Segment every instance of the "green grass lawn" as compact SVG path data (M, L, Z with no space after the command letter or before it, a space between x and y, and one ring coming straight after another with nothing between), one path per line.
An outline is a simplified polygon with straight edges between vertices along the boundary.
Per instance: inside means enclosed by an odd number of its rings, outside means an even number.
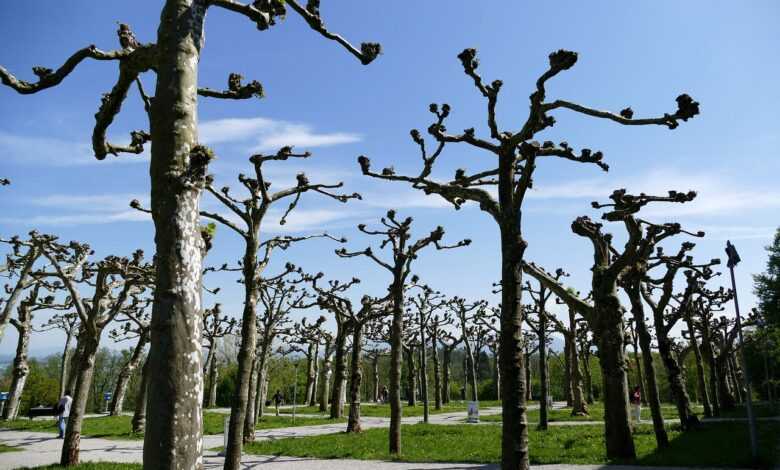
M641 465L688 466L748 466L750 460L746 426L734 423L713 423L696 432L682 433L674 426L669 431L671 447L660 452L656 448L654 435L649 425L639 426L634 437L638 457L636 463ZM500 458L500 427L493 425L417 425L403 425L402 444L403 453L400 460L414 462L446 462L497 463ZM358 435L336 434L255 442L245 447L246 452L261 455L285 455L322 458L346 458L387 460L391 458L387 451L387 429L370 429ZM581 426L556 427L544 432L531 429L529 433L530 461L534 465L563 463L576 464L596 464L613 463L606 459L602 426ZM776 437L780 431L778 423L760 423L761 448L765 453L762 457L765 462L777 462ZM741 439L746 445L736 445Z
M604 408L602 403L595 403L588 406L589 415L585 416L571 416L571 408L566 408L552 409L548 411L548 421L552 422L575 421L603 421L604 417ZM677 419L678 415L675 407L671 405L666 404L662 406L662 414L665 420L673 421ZM528 410L527 419L529 423L538 423L540 413L538 409ZM500 413L495 415L485 415L480 417L480 421L491 422L499 422L503 420ZM650 422L652 419L649 407L643 406L641 410L642 419ZM693 411L701 415L703 412L701 406L693 406Z
M390 417L390 409L389 404L361 404L361 416L370 417ZM435 410L433 403L430 404L429 412L431 415L436 414L459 412L467 412L467 407L466 402L454 401L442 406L441 410ZM420 401L415 407L410 407L404 402L402 406L403 417L414 417L423 416L424 412L423 404ZM301 414L322 414L326 415L330 412L320 412L318 406L310 407L296 407L296 413ZM494 400L488 401L480 402L480 408L495 407L501 407L501 402ZM293 413L291 408L280 409L280 413L287 415ZM345 404L345 414L348 414L349 404ZM269 407L266 412L274 413L273 407Z
M82 435L86 436L113 439L143 439L143 434L132 433L131 416L106 416L85 419L82 426ZM345 418L337 421L321 418L304 418L296 417L294 425L290 416L265 416L257 422L256 430L298 426L306 426L339 422L345 422ZM0 428L57 433L56 421L52 419L38 420L19 419L12 421L0 422ZM204 413L203 434L219 434L223 433L226 415L217 413Z

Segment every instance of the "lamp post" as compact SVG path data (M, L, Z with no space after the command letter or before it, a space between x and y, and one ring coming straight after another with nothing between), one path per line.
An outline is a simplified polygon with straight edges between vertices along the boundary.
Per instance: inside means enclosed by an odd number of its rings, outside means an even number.
M734 245L727 241L725 251L728 257L727 267L729 267L736 314L736 324L741 352L741 360L747 393L746 407L748 420L751 451L753 459L758 458L758 448L755 417L753 411L751 382L744 351L744 343L741 322L734 271L735 266L741 261Z

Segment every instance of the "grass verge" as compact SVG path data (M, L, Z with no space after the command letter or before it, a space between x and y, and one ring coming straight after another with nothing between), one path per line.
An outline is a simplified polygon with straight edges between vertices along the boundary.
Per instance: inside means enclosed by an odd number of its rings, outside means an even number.
M740 467L749 466L751 460L747 445L734 445L741 439L747 444L748 437L746 426L733 423L712 423L695 432L682 433L675 426L669 430L670 448L657 450L652 427L646 425L638 426L634 437L637 453L636 464L658 466L685 466ZM414 462L498 463L500 458L500 427L493 425L430 425L419 424L403 426L402 437L403 454L398 460ZM387 451L388 429L370 429L358 435L336 434L255 442L245 447L246 452L261 455L283 455L320 458L344 458L374 460L392 460ZM606 459L603 426L583 426L556 427L544 432L531 429L529 433L530 464L601 464L626 462L612 462ZM760 434L763 462L777 462L775 441L780 429L778 423L760 423Z

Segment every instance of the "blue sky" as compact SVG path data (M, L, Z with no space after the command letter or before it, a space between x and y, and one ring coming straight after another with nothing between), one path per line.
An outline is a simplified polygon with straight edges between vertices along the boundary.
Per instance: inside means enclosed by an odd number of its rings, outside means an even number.
M734 240L744 260L737 271L743 310L753 305L750 274L764 269L764 250L780 220L778 134L780 21L780 5L773 1L550 2L437 0L410 2L331 0L322 3L326 26L354 42L381 41L384 53L368 67L312 31L294 14L267 32L259 32L246 18L213 8L207 17L206 44L200 66L200 86L223 88L230 71L264 84L267 98L240 102L200 99L201 140L215 148L219 158L211 169L219 183L237 188L236 174L249 171L248 155L287 143L315 154L308 162L275 165L271 173L276 188L291 183L299 170L317 182L344 181L347 192L361 191L365 201L344 205L308 194L286 227L266 223L269 233L327 231L349 237L348 248L361 248L371 241L357 234L355 224L372 222L391 207L414 217L419 236L442 224L449 240L473 238L470 248L444 252L427 251L418 261L414 271L436 289L472 298L491 298L490 285L499 275L498 232L493 221L473 207L456 212L434 197L426 197L402 185L368 180L357 171L356 156L366 153L377 168L393 165L400 174L419 170L419 154L407 134L411 128L426 129L431 122L427 104L447 102L453 107L448 127L455 131L473 126L485 136L485 102L463 73L456 55L467 46L478 48L483 78L504 80L497 117L503 130L518 129L527 111L527 98L551 51L564 48L579 52L579 63L550 82L547 95L615 111L630 105L639 117L675 111L674 97L686 91L701 103L701 115L676 129L627 127L558 110L556 127L538 137L603 151L611 171L565 161L541 161L524 216L528 258L550 269L561 267L571 273L568 283L586 292L589 284L590 245L570 232L569 223L578 215L598 216L588 202L606 198L615 188L658 193L670 189L699 191L699 199L690 205L649 209L646 216L657 222L679 220L689 229L709 232L694 251L699 259L722 257L726 238ZM85 62L59 86L31 97L0 87L0 175L13 181L0 196L0 233L4 236L36 229L91 243L99 255L128 254L138 246L152 254L153 224L127 207L129 199L148 200L148 158L128 156L99 162L92 157L89 140L101 94L110 90L117 75L116 64ZM162 2L145 0L131 2L31 1L0 5L0 63L22 78L32 79L31 66L56 67L77 49L93 43L103 49L117 48L116 21L130 23L140 41L153 43ZM382 294L389 276L363 260L335 258L334 244L316 239L279 254L270 272L290 261L333 278L362 277L361 293ZM491 156L464 146L450 145L441 160L440 174L451 175L454 168L485 169L494 164ZM133 91L108 135L116 141L126 140L130 130L148 128L139 96ZM222 228L207 261L213 265L236 260L242 251L239 238ZM240 313L241 293L233 278L212 275L205 282L224 288L218 300L206 294L206 305L221 300L227 312ZM33 339L32 350L59 350L59 337L43 333ZM13 351L12 329L0 345L0 355ZM220 209L206 194L203 208ZM146 76L146 89L153 90L153 76ZM609 227L619 240L621 227Z

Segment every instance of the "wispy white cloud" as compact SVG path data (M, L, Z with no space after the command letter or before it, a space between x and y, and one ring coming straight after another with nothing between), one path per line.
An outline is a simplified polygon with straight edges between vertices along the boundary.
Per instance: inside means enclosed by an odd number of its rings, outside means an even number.
M776 227L768 226L728 226L706 225L698 228L706 232L708 237L723 240L770 239L776 232Z
M6 159L26 165L42 165L59 167L115 163L134 163L148 161L148 149L140 155L123 154L119 157L108 156L104 161L100 161L95 158L90 145L82 141L70 140L41 136L18 135L0 131L0 158ZM124 145L130 140L119 138L114 141L119 145Z
M86 195L55 194L46 196L37 197L27 201L28 204L53 210L52 214L40 214L29 217L0 217L0 222L12 225L37 226L67 226L105 224L119 222L136 222L151 221L149 215L129 208L129 202L133 199L137 199L148 205L148 197L129 194L101 195Z
M232 118L204 121L199 124L199 135L200 141L207 144L226 143L244 143L249 145L249 151L254 152L272 151L288 145L304 148L324 147L357 142L362 139L359 134L343 132L324 133L316 132L311 125L259 117L253 118Z
M661 216L665 215L688 216L726 215L755 210L780 208L780 190L777 186L765 187L746 186L742 183L729 180L715 172L703 172L696 174L677 172L670 170L646 172L644 175L621 179L601 178L597 179L579 180L558 184L537 184L537 187L528 193L529 198L542 200L565 199L582 199L605 200L614 188L623 187L632 193L665 194L670 190L686 191L693 190L699 193L694 201L680 205L663 205L649 206L643 213L650 216Z

